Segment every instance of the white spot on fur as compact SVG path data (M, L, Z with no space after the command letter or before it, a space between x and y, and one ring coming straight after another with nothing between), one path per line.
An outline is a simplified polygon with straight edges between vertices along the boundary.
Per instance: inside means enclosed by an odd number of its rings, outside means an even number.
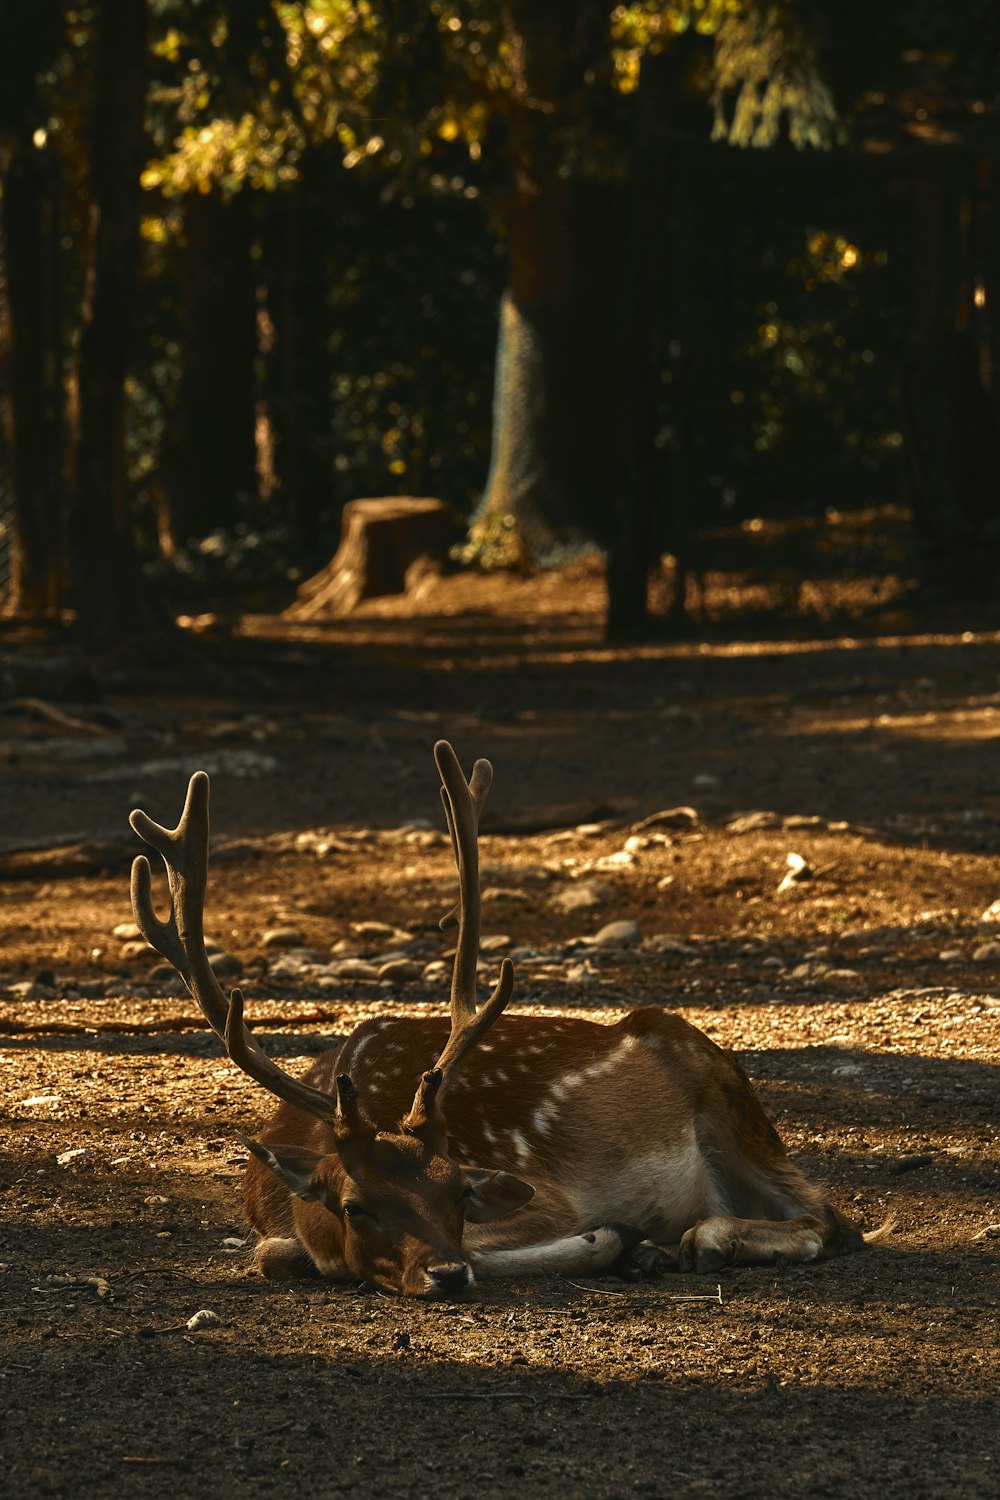
M516 1155L519 1161L524 1162L530 1160L531 1154L527 1140L522 1131L515 1129L510 1132L510 1146Z

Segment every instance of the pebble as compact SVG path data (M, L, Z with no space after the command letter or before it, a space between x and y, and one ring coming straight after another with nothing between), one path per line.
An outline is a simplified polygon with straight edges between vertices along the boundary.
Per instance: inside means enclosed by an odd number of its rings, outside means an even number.
M360 959L347 959L333 966L338 979L376 980L379 976L379 968L376 964Z
M529 905L535 899L528 893L519 889L506 887L490 886L481 891L481 900L483 904Z
M754 831L774 828L782 825L782 819L777 812L765 810L756 810L735 815L726 825L727 831L733 834L742 834Z
M55 1159L58 1165L65 1166L80 1162L90 1157L91 1152L88 1148L82 1148L69 1149L58 1154Z
M483 937L480 944L480 953L493 953L506 951L512 944L512 939L507 934L497 934Z
M786 857L787 871L776 889L780 893L807 879L811 878L813 872L807 861L801 854L790 852Z
M673 934L659 933L650 937L644 945L648 951L657 954L676 954L680 956L694 956L697 951L693 946Z
M289 980L301 977L306 971L305 966L302 961L289 955L284 955L269 964L268 971L269 977L273 980Z
M124 942L121 951L121 956L126 959L148 956L153 949L144 939L140 938L136 940L129 940Z
M423 967L419 962L407 959L398 959L383 963L377 970L376 978L380 981L407 982L421 978Z
M647 817L633 827L633 833L640 833L655 828L688 829L699 822L699 813L693 808L687 805L662 810Z
M186 1326L189 1331L195 1331L222 1326L222 1319L215 1311L208 1309L202 1309L195 1313L187 1321Z
M116 938L123 941L128 941L137 940L143 936L138 926L133 922L122 922L115 926L112 931L112 935Z
M946 962L955 962L960 961L963 957L962 950L955 948L942 950L938 955L939 961Z
M1000 942L992 941L978 946L972 952L972 960L978 962L988 962L1000 960Z
M382 938L395 939L398 930L390 924L375 920L366 920L358 922L353 922L350 929L358 936L364 938Z
M492 883L500 885L513 884L547 884L553 879L554 871L544 864L518 864L487 862L481 866L481 880L485 883Z
M629 920L618 920L605 925L593 936L592 941L595 946L604 947L619 947L634 946L640 943L642 937L641 930L636 922Z
M1000 923L1000 898L991 903L991 905L984 910L979 920L984 923Z
M55 999L54 989L35 980L17 982L7 987L12 997L29 1001Z
M443 847L450 844L449 836L438 830L414 830L405 835L405 842L409 845L413 845L424 849Z
M209 962L210 966L217 977L226 977L238 975L242 972L243 965L240 960L233 955L223 951L209 955Z
M275 927L264 932L261 941L263 948L300 948L304 946L305 942L303 935L296 929L288 927Z
M552 908L565 914L594 909L608 903L614 894L613 890L606 883L595 881L580 881L554 893L549 903Z
M638 857L634 851L624 849L599 857L593 864L593 869L601 871L612 871L617 869L635 867L638 863Z

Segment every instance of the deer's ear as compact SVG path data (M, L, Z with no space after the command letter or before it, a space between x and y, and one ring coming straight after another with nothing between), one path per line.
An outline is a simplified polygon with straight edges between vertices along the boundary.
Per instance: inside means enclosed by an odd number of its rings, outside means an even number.
M322 1184L315 1181L316 1169L324 1158L323 1154L302 1147L278 1145L272 1148L241 1136L243 1143L256 1159L271 1170L292 1193L306 1201L319 1198L323 1195L324 1189Z
M534 1197L535 1190L533 1186L504 1171L493 1172L472 1168L463 1168L469 1196L467 1200L466 1215L467 1222L487 1222L504 1216L527 1204Z

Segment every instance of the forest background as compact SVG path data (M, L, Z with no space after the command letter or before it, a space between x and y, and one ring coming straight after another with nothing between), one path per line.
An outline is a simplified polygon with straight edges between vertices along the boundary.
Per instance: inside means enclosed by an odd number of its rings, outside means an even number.
M335 549L344 503L359 496L433 495L452 507L464 532L455 559L483 568L551 566L595 547L607 561L609 635L641 634L657 611L677 623L723 538L779 521L822 527L848 510L867 514L866 546L890 531L870 603L910 588L990 598L996 560L998 443L991 274L1000 261L996 189L998 38L990 4L758 4L745 0L563 4L563 0L227 3L216 0L110 0L93 5L48 3L5 7L0 38L0 174L2 178L0 600L8 617L69 622L93 645L169 631L175 613L233 593L282 606Z

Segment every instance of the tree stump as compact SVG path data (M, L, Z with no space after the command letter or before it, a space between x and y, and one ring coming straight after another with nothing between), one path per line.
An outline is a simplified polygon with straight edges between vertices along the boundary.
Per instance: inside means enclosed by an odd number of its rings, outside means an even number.
M344 506L340 545L330 564L300 586L296 602L286 611L288 617L302 619L347 615L364 599L406 592L408 573L415 563L426 558L444 564L453 545L462 538L462 530L449 506L432 498L390 497L358 499Z

